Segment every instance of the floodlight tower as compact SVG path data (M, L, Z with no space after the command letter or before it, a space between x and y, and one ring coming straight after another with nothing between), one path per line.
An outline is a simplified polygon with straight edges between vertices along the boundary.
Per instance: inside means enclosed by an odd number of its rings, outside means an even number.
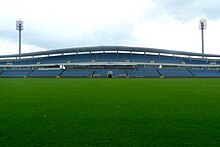
M23 29L23 21L21 21L20 19L16 21L16 30L20 31L19 32L19 58L20 60L21 50L21 32Z
M202 41L202 55L204 59L204 29L207 29L207 20L206 19L203 19L199 20L199 28L201 29Z

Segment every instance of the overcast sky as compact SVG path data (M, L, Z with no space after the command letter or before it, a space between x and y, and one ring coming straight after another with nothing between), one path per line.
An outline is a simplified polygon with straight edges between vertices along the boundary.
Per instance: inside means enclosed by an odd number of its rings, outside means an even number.
M13 54L18 53L18 32L15 27L16 20L20 19L24 21L24 29L22 32L22 52L29 52L53 49L70 47L115 45L136 46L195 52L201 52L201 32L199 29L199 20L203 18L207 19L207 29L204 31L205 35L205 53L209 53L220 54L220 0L0 0L0 55L7 54Z

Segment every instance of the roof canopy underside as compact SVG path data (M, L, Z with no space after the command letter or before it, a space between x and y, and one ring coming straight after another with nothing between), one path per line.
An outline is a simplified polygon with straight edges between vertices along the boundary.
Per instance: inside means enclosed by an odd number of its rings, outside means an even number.
M38 56L45 55L61 54L70 53L88 52L105 51L117 51L136 52L150 53L167 54L184 56L192 56L201 57L203 56L207 58L212 57L220 58L220 55L210 54L206 54L190 52L180 51L171 50L152 48L135 47L119 46L94 46L90 47L78 47L72 48L56 49L45 51L28 53L24 53L20 55L19 54L7 55L2 55L1 54L0 59L9 58L28 57Z

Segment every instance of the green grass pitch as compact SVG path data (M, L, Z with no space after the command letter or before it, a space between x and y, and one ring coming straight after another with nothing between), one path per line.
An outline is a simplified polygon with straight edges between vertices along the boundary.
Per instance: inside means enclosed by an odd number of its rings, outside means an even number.
M0 79L0 146L81 146L220 146L220 79L64 79Z

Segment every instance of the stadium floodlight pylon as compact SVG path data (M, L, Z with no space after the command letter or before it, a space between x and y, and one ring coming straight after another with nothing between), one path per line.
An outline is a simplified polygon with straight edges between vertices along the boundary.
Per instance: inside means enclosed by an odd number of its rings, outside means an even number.
M201 29L202 41L202 55L204 59L204 29L207 29L207 20L203 18L200 20L199 21L199 28Z
M19 60L21 57L20 58L21 53L21 31L23 30L23 26L24 22L19 19L19 20L16 21L16 30L20 31L19 32Z

